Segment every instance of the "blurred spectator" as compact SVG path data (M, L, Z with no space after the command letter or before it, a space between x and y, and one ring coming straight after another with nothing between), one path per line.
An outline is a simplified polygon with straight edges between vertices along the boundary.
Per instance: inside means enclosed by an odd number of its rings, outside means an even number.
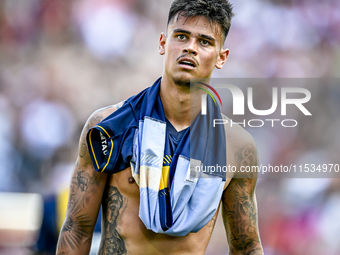
M159 1L79 0L75 1L61 0L2 0L0 7L0 191L40 192L45 198L45 216L37 254L54 253L54 243L60 224L56 218L56 198L67 189L72 167L76 158L77 141L86 118L96 109L119 102L149 86L161 73L163 59L158 54L159 32L166 32L167 11L171 1ZM237 0L232 0L236 13L230 33L224 45L230 49L230 55L225 68L214 73L214 77L245 78L324 78L338 77L340 64L340 1L332 0L319 1L313 0ZM274 255L335 255L340 254L339 237L340 231L337 216L339 209L340 185L338 179L286 179L259 179L257 189L259 213L259 226L265 254ZM332 84L306 85L312 92L313 103L308 107L314 115L308 119L294 113L300 124L291 130L267 127L259 128L249 128L257 143L260 163L278 165L312 162L339 164L340 89L338 80L334 79ZM212 240L213 246L209 246L206 254L227 254L226 240L219 220ZM254 100L256 108L267 107L264 103L271 97L272 87L268 84L254 87ZM0 248L0 254L33 254L29 248Z
M98 1L89 0L85 1L81 1L76 11L81 33L85 43L91 52L97 57L105 60L105 59L123 55L129 48L136 26L136 19L133 13L129 12L129 9L123 8L122 3L114 1Z
M32 156L42 160L46 160L50 159L56 150L67 143L68 141L72 139L74 128L73 116L65 106L57 102L51 102L40 100L35 100L26 106L23 110L21 116L21 125L20 123L22 140L29 150L27 150Z

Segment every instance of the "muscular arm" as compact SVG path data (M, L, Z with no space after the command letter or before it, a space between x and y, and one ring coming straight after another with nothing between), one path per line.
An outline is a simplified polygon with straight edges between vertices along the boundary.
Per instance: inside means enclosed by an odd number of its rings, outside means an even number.
M230 183L224 192L222 198L222 215L229 245L229 250L230 254L235 255L241 254L248 255L254 255L263 254L262 248L258 232L257 215L257 207L255 193L256 175L248 174L248 176L236 176ZM241 166L253 166L257 165L257 155L254 143L249 143L239 149L235 155L237 167L240 169Z
M70 188L66 217L60 232L57 247L57 255L68 254L76 255L77 254L88 254L90 250L93 232L95 226L99 211L106 182L107 178L107 174L102 173L98 173L95 171L91 161L86 142L86 135L89 129L108 115L109 108L105 108L94 113L86 123L81 134L79 145L79 151L77 160L73 171Z

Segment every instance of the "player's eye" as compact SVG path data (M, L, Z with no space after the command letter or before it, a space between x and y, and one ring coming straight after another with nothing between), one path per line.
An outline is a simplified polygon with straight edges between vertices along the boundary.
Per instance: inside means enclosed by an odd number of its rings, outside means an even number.
M179 35L176 37L180 40L185 40L186 38L186 36L184 35Z
M209 46L210 44L210 42L206 40L202 40L201 43L203 46Z

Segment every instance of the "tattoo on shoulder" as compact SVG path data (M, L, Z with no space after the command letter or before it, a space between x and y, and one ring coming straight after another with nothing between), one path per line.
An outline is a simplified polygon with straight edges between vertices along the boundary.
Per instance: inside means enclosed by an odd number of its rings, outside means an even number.
M79 149L79 155L81 158L85 158L83 157L87 154L88 148L87 150L87 145L83 142L82 142Z
M236 158L237 163L240 163L241 166L254 165L257 163L257 157L255 147L253 146L247 145L249 146L246 146L237 152L235 156Z
M124 198L116 187L110 186L107 191L104 201L103 206L103 217L105 228L105 238L103 238L100 248L99 255L103 255L116 254L123 255L127 253L127 252L124 240L119 233L117 229L117 219L120 213L120 211L123 206Z
M101 122L104 118L101 114L98 114L94 115L94 116L90 118L89 123L90 126L92 127Z
M86 146L85 142L81 142L80 146L79 147L79 157L81 160L81 165L77 160L77 163L76 163L78 167L84 167L84 168L89 165L92 166L93 166L93 164L89 154L87 144Z

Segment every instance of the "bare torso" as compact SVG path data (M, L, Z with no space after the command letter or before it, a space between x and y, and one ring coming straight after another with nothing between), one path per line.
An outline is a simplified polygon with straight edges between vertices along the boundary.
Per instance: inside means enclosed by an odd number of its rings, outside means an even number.
M131 168L126 169L110 177L104 195L102 203L103 213L102 238L99 254L128 254L132 255L137 254L196 254L194 255L204 254L211 236L215 223L218 211L208 224L196 233L191 233L184 237L175 237L164 234L157 234L150 230L147 230L143 223L138 216L139 210L139 190L138 186L134 181L131 174Z
M157 234L147 229L139 218L139 188L132 178L131 169L127 168L115 174L111 175L95 172L86 144L86 135L89 129L116 110L119 105L104 108L97 111L88 119L82 132L79 144L79 154L73 171L66 217L58 239L57 255L75 254L88 254L91 246L92 236L100 206L102 206L102 239L98 254L102 255L135 254L175 254L193 254L197 255L204 254L212 234L219 208L213 218L198 233L191 233L183 237L175 237L163 234ZM227 175L223 194L221 198L222 216L232 254L242 250L242 254L247 251L260 251L254 254L262 254L257 228L257 212L254 192L256 181L253 176L246 178L236 178L232 175ZM227 151L227 165L234 166L239 169L241 165L257 166L257 158L255 146L251 136L239 127L235 126L231 128L226 125Z
M108 177L106 186L102 200L102 238L98 255L119 254L127 254L131 255L140 254L150 254L155 255L160 254L179 255L192 254L198 255L204 254L212 234L219 209L209 223L196 233L190 233L186 236L182 237L175 237L164 234L157 234L152 231L147 229L139 217L139 188L132 176L130 167ZM229 139L227 152L228 164L232 165L236 165L233 146L230 146L230 139ZM115 108L107 108L104 112L104 116L111 114ZM224 189L227 187L232 178L227 178ZM226 127L227 139L232 130Z

